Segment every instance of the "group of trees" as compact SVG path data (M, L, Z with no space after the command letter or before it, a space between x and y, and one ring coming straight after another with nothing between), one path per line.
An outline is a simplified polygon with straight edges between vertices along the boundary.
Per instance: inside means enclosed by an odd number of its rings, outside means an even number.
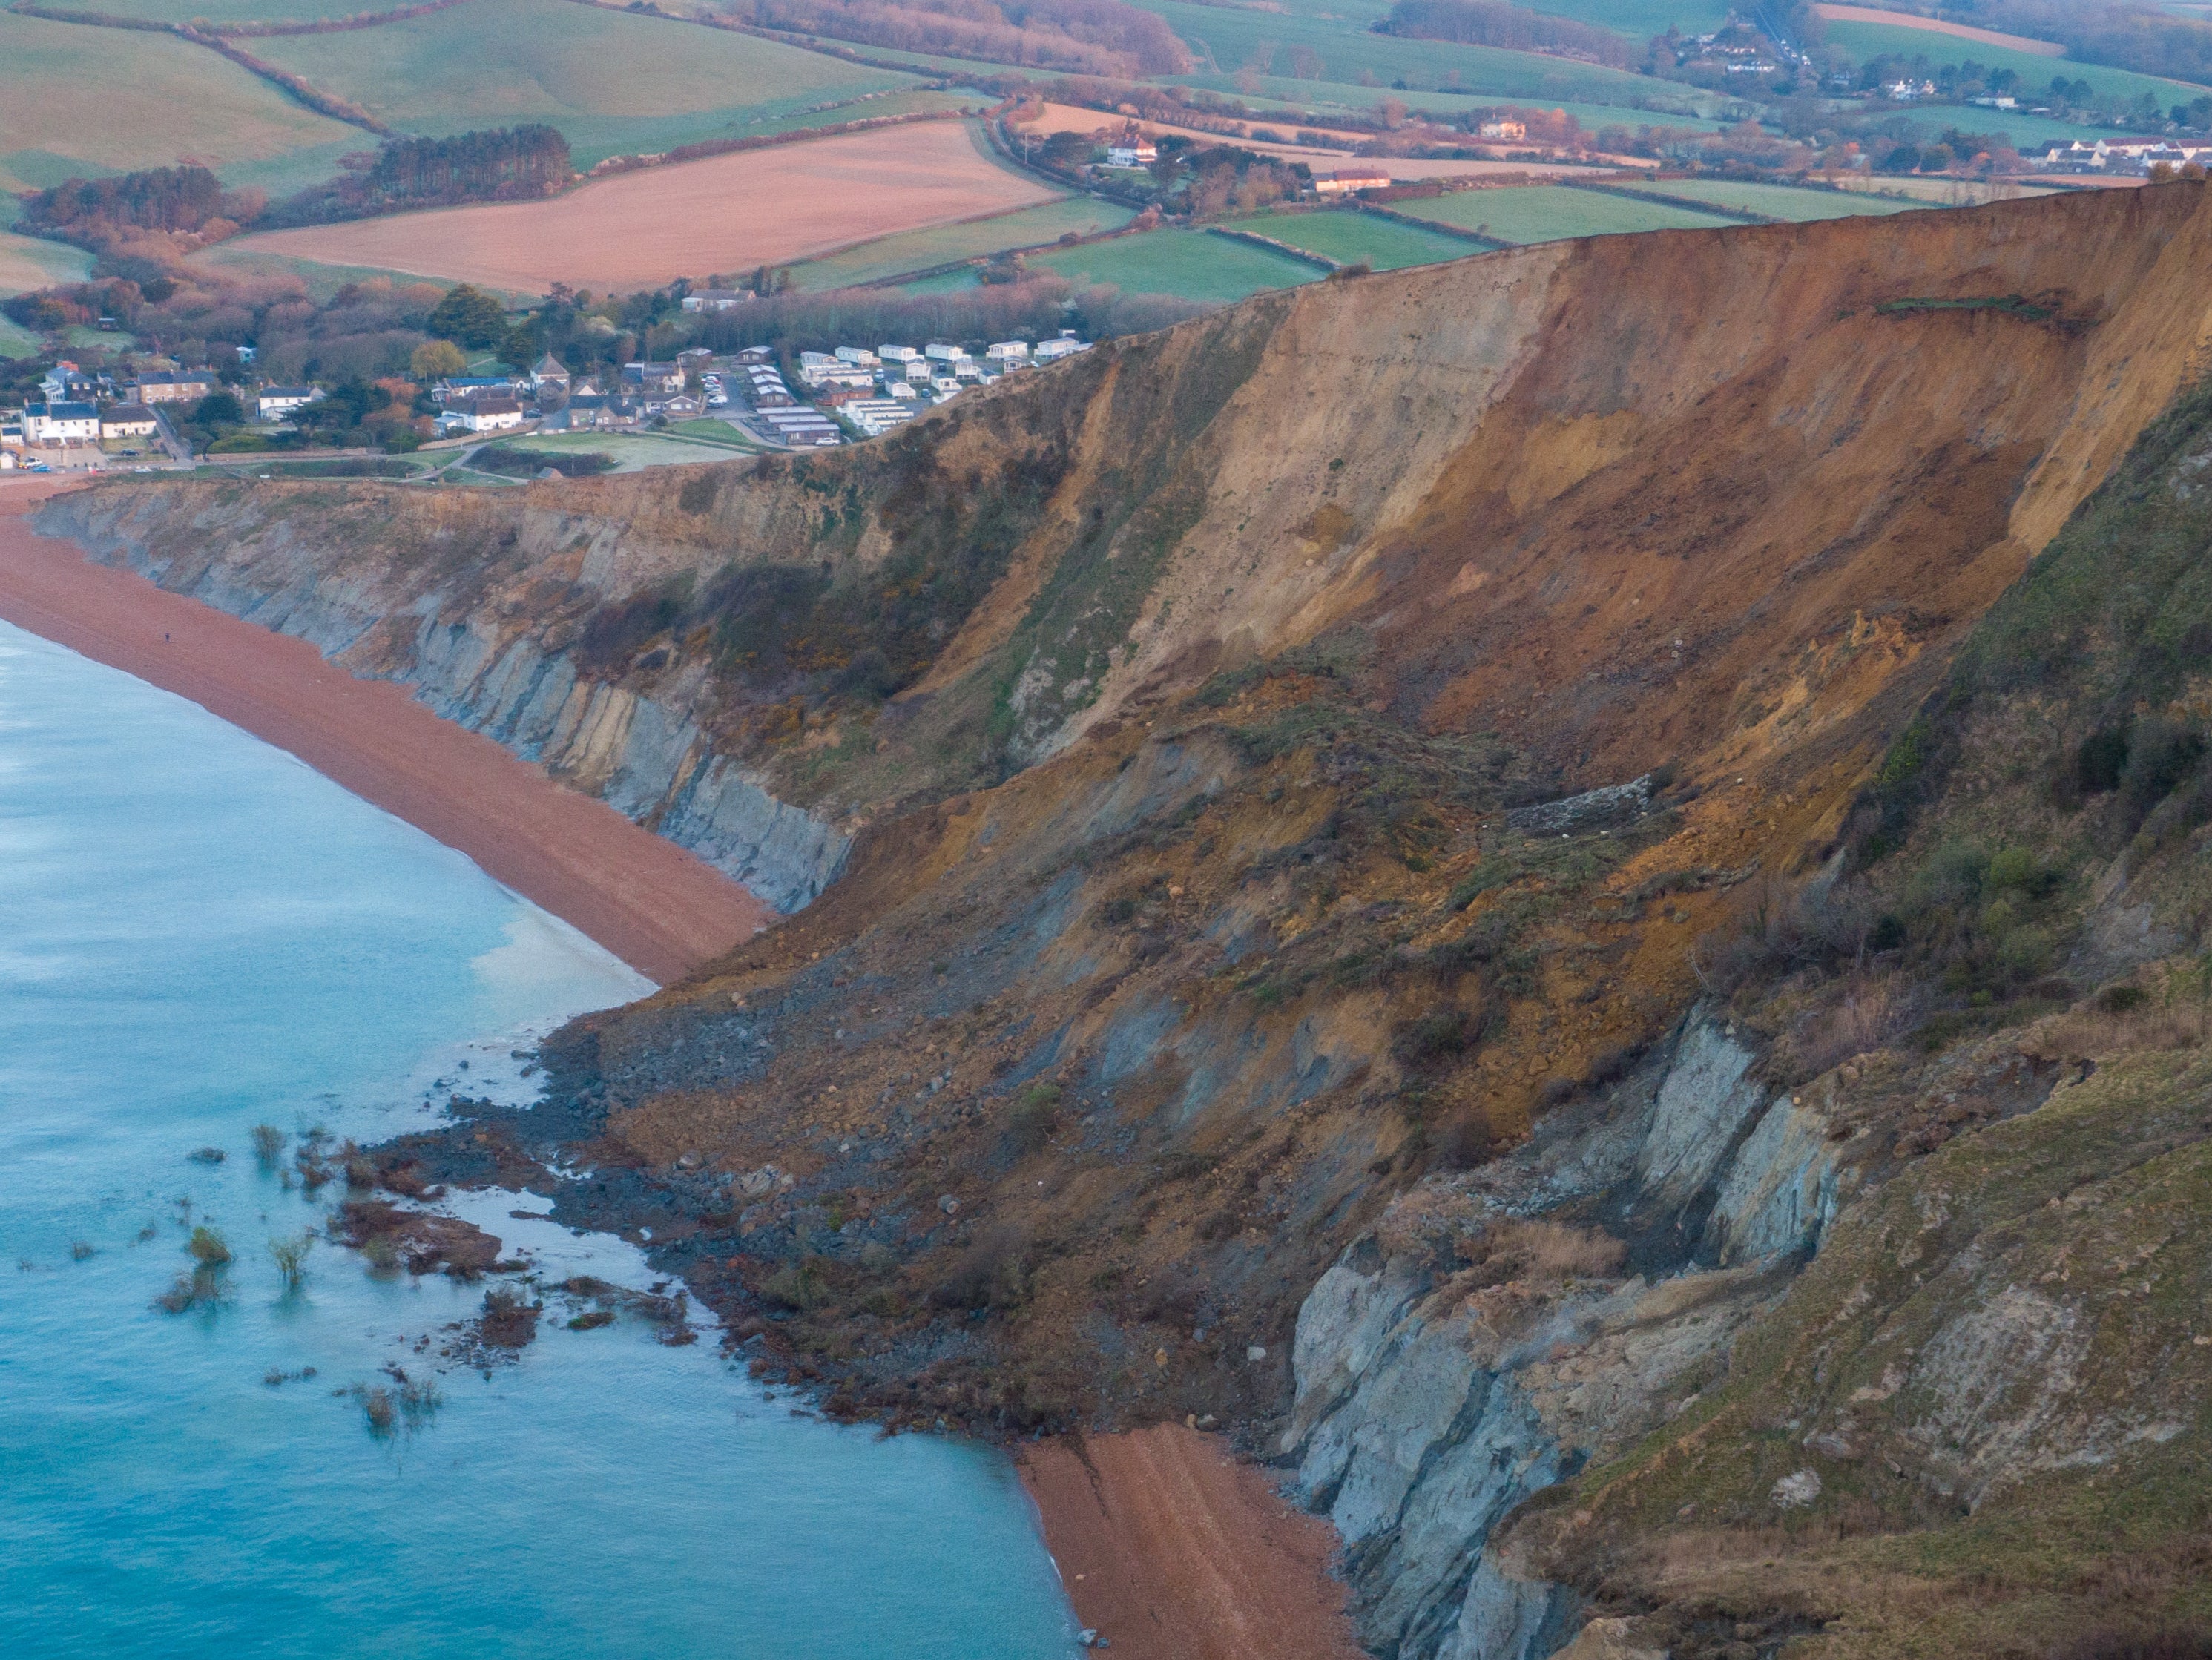
M541 123L472 131L448 137L404 137L386 142L377 151L345 155L336 178L273 205L264 216L271 226L316 223L431 206L540 197L561 187L574 177L568 143L558 130Z
M195 164L139 171L98 179L70 179L31 198L22 217L22 229L90 248L113 271L130 276L149 277L170 259L202 244L226 237L261 214L264 199L260 191L226 191L213 172Z
M1159 15L1118 0L735 0L732 13L757 26L911 51L939 52L1024 66L1107 76L1145 76L1188 73L1190 55Z
M97 179L73 179L37 194L29 203L25 227L40 234L64 235L95 226L110 228L125 227L169 232L192 232L223 213L226 192L216 175L202 166L181 166L151 169Z
M1629 68L1636 57L1629 40L1613 31L1506 3L1504 0L1396 0L1387 17L1372 25L1376 33L1568 56L1617 68Z

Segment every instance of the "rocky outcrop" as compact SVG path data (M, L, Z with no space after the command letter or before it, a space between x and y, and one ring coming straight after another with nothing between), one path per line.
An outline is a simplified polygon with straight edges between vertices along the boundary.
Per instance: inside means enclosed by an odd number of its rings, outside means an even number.
M1701 1010L1640 1074L1475 1177L1431 1179L1323 1275L1299 1312L1294 1354L1296 1402L1279 1450L1295 1462L1294 1491L1342 1533L1364 1640L1375 1653L1423 1660L1540 1660L1567 1637L1569 1593L1486 1558L1491 1531L1522 1501L1679 1413L1724 1365L1727 1345L1777 1298L1832 1218L1838 1184L1823 1115L1754 1081L1754 1054L1717 1013ZM1620 1279L1598 1266L1628 1247L1586 1221L1600 1218L1623 1237L1667 1241L1674 1263ZM1530 1225L1553 1231L1534 1237L1506 1279L1457 1262Z

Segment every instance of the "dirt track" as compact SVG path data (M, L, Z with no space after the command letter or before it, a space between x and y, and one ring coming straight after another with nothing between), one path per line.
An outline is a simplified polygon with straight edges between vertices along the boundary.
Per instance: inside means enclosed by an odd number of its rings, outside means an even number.
M1218 1438L1171 1424L1127 1433L1036 1445L1023 1454L1023 1478L1043 1515L1047 1539L1081 1620L1107 1638L1115 1656L1140 1660L1362 1660L1343 1606L1344 1587L1328 1572L1336 1537L1325 1522L1286 1505L1256 1468L1237 1462Z
M649 168L604 179L552 200L453 208L253 235L224 245L227 252L257 252L465 280L508 290L542 294L556 281L595 290L628 289L796 261L875 237L1054 200L1059 192L1005 168L983 153L967 121L921 122Z
M442 721L394 683L357 680L325 661L309 643L263 629L125 573L88 562L73 544L33 535L21 515L55 487L48 481L22 479L0 484L0 618L185 696L294 755L346 787L468 854L495 878L569 922L648 976L665 984L757 930L774 913L744 888L598 800L562 788L494 742Z

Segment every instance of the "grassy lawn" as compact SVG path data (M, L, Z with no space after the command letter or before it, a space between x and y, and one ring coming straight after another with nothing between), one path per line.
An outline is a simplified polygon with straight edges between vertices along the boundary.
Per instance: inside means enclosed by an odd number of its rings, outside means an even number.
M1856 216L1882 216L1917 207L1917 203L1863 193L1797 188L1765 184L1700 179L1664 181L1648 187L1655 193L1707 202L1727 208L1755 212L1776 218L1801 222Z
M1051 242L1067 231L1087 234L1121 228L1134 216L1133 210L1091 198L1079 197L981 219L883 237L792 268L794 284L803 290L817 291L878 279L957 259L988 255L1002 250Z
M1320 278L1322 271L1290 256L1194 230L1160 230L1036 258L1031 265L1056 271L1075 281L1111 284L1127 293L1162 293L1203 302L1231 302L1266 289L1288 287Z
M369 136L292 103L271 85L209 51L164 34L73 25L0 12L0 190L45 188L71 176L90 176L173 163L183 155L198 158L235 183L326 177L336 155L368 145Z
M667 436L678 435L749 453L764 453L768 448L729 422L710 417L673 423L667 430Z
M1302 214L1261 214L1235 222L1237 226L1346 265L1365 260L1374 271L1387 271L1468 257L1481 251L1478 246L1456 238L1359 212L1329 211Z
M779 117L807 125L883 112L872 101L847 111L805 115L806 106L872 92L911 89L910 78L745 35L551 0L473 0L464 6L356 33L268 38L254 43L257 54L356 103L405 131L437 135L537 119L560 127L584 168L612 154L661 151L688 142L771 131Z
M667 433L637 435L617 433L537 434L502 445L526 453L596 453L613 456L618 464L613 471L628 472L665 465L692 465L732 458L732 447L724 444L704 442L676 435L675 429ZM524 482L508 478L501 482Z
M1432 199L1406 201L1393 204L1401 212L1470 229L1512 243L1530 243L1590 235L1719 226L1735 222L1657 203L1644 204L1609 195L1559 186L1539 185L1458 192Z
M69 245L21 235L10 232L0 232L0 297L55 284L81 281L88 274L92 256L87 252Z

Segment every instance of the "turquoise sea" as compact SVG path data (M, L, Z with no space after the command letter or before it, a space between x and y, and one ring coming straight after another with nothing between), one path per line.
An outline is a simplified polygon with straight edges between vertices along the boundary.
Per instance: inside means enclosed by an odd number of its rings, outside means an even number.
M325 1241L310 1251L304 1288L287 1293L267 1243L321 1224L343 1183L313 1199L253 1156L252 1127L313 1132L368 1140L424 1122L451 1091L528 1091L517 1049L564 1016L637 996L646 984L591 941L492 882L467 860L190 703L0 623L0 1655L50 1657L682 1657L1017 1660L1074 1652L1073 1620L1028 1502L1006 1460L984 1447L841 1428L794 1414L721 1357L715 1332L672 1347L633 1318L580 1332L550 1317L514 1365L433 1370L447 1328L477 1311L484 1286L369 1272L362 1259ZM641 1286L655 1280L632 1247L507 1213L544 1202L498 1193L455 1201L553 1281L575 1272ZM185 1268L188 1224L218 1228L234 1253L220 1303L173 1315L154 1303ZM397 1387L387 1367L436 1381L436 1405L375 1435L353 1385Z

